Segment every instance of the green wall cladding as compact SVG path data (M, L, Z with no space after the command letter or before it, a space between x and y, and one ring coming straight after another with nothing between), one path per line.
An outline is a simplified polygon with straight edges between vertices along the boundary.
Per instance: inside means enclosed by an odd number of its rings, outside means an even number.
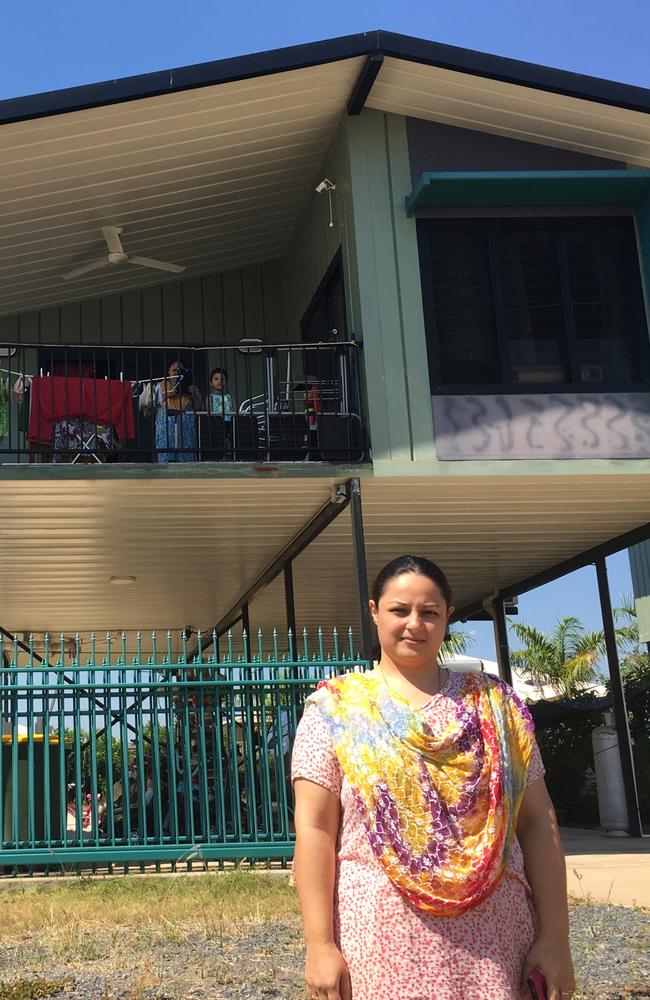
M281 342L287 337L282 298L282 287L279 261L262 265L174 282L117 295L113 295L0 319L0 342L56 344L175 344L234 343L240 339L256 337L267 342Z
M359 291L359 320L363 337L369 413L375 470L388 474L393 464L435 460L432 417L415 221L406 217L404 198L411 186L405 118L365 109L361 116L347 119Z
M290 339L300 340L300 322L329 266L340 247L342 251L348 330L349 334L360 332L359 299L350 168L346 130L343 124L314 180L314 185L282 263L283 297L287 330ZM330 221L329 201L326 193L318 194L314 186L326 177L337 186L332 193L332 227Z
M632 547L628 550L638 621L640 642L650 643L650 541Z

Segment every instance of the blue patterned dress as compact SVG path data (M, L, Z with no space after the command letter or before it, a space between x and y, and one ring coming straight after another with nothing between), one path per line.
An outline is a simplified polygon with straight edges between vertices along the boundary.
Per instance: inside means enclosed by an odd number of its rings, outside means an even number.
M156 390L155 443L158 462L193 462L198 460L197 446L196 420L192 398L185 410L177 410L168 408L160 384Z

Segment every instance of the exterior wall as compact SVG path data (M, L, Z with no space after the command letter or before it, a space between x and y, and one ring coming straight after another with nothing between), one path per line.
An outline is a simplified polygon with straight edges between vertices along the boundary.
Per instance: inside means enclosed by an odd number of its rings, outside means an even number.
M597 449L580 448L563 458L556 448L525 448L523 452L455 455L436 454L435 445L415 219L408 219L403 206L415 176L428 169L624 169L624 164L430 123L408 121L398 116L366 110L359 118L347 120L353 192L355 235L358 258L361 331L363 335L375 475L478 475L544 473L561 475L594 472L650 474L650 421L645 399L626 416L635 424L641 419L644 441L633 440L633 448L624 453L609 441L607 421L620 415L594 406ZM650 212L646 212L639 230L639 242L650 244ZM648 268L649 253L641 263Z
M566 170L613 169L625 169L624 163L496 135L413 118L407 118L407 130L411 175L413 183L426 171Z
M375 472L391 474L398 464L410 470L417 461L433 462L435 458L415 221L406 217L403 200L411 188L405 118L366 109L360 116L346 120L353 194L354 223L359 279L359 321L363 338L369 417Z
M279 342L284 332L282 293L278 262L165 284L148 288L0 319L0 342L58 344L105 344L112 347L122 344L178 344L234 343L243 338L255 337L268 342Z
M650 458L650 393L613 393L591 392L554 394L543 393L511 394L433 395L433 408L437 455L440 460L461 461L468 459L535 459L539 457L564 461L589 458L626 459Z
M326 177L337 186L331 193L333 226L329 226L329 201L326 193L319 194L312 190L288 250L282 260L282 288L284 305L284 336L288 342L300 341L300 322L330 264L340 247L342 255L348 327L349 334L360 332L357 260L352 200L350 162L345 127L341 128L314 181L314 186Z

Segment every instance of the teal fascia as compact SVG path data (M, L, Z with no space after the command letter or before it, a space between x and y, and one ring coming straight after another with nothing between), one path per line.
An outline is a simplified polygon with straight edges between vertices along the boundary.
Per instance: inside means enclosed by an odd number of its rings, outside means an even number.
M405 200L407 215L412 216L416 209L428 207L554 205L580 205L617 204L638 205L650 197L650 169L618 170L554 171L504 171L426 172L422 174Z

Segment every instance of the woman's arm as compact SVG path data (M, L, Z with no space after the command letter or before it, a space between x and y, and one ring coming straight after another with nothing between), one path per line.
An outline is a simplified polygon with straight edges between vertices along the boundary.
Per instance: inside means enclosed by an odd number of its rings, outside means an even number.
M518 819L517 835L523 851L526 873L532 889L539 930L537 939L526 959L523 976L524 981L534 968L539 968L547 982L549 1000L567 1000L575 989L575 983L569 943L569 923L567 897L565 860L554 809L542 778L529 785L524 795Z
M351 1000L350 980L346 964L334 941L333 926L333 908L336 846L340 819L340 804L336 795L310 780L297 779L294 784L296 803L295 817L296 843L293 869L302 913L307 953L305 976L311 997L321 1000Z

